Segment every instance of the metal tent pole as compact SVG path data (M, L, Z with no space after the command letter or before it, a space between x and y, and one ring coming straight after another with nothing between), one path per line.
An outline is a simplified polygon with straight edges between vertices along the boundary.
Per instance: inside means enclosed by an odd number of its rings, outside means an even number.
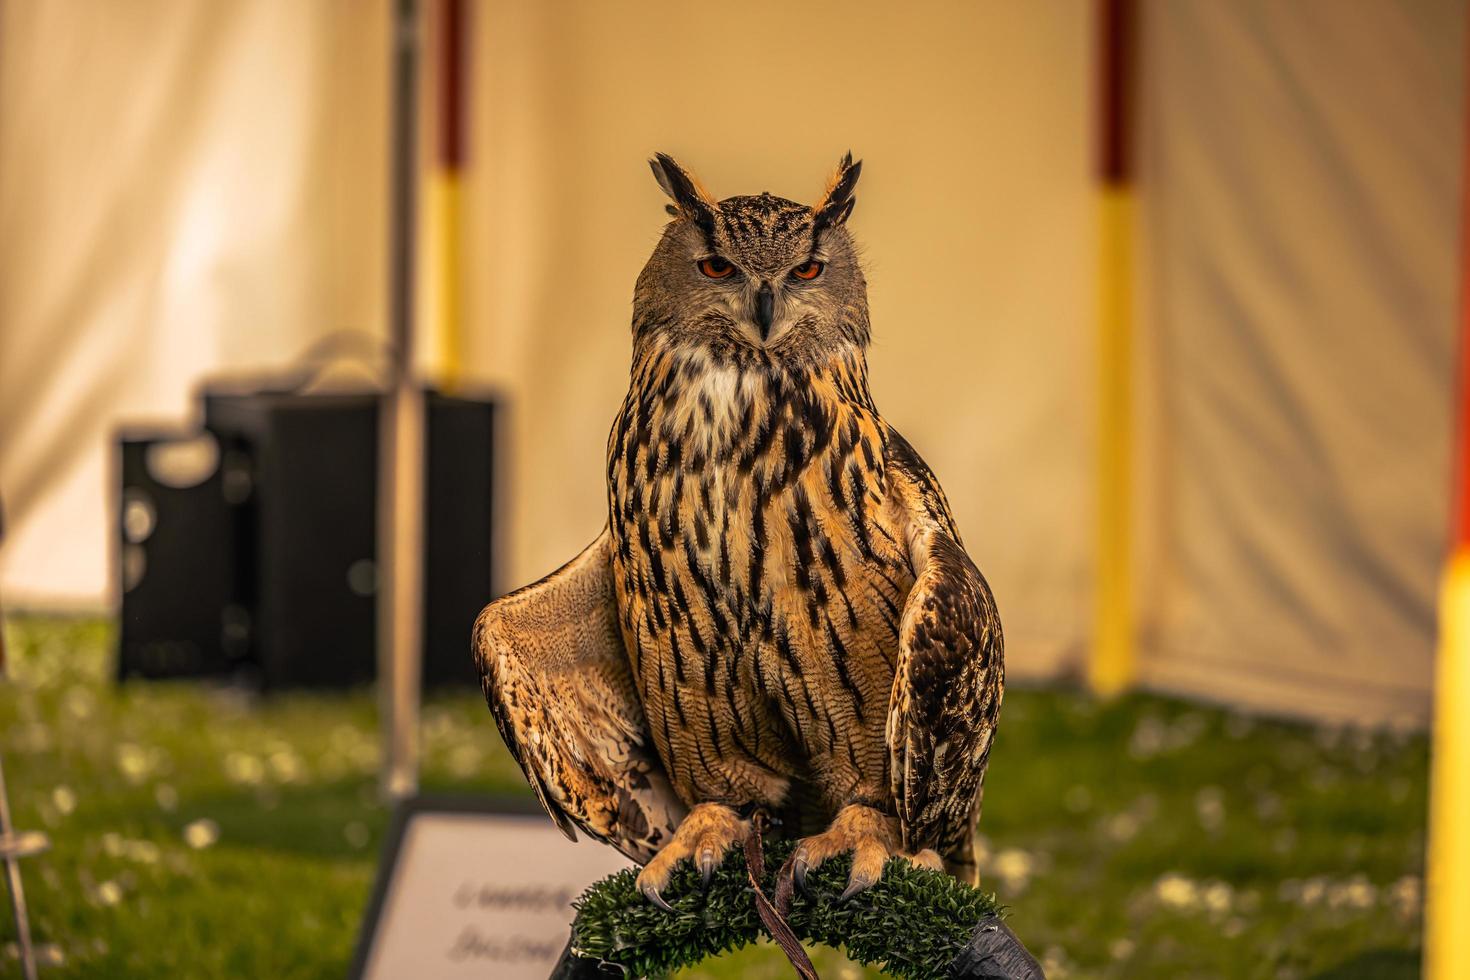
M45 840L36 835L34 842L28 842L15 833L11 818L3 770L0 765L0 855L5 867L5 876L13 912L22 974L25 980L37 980L37 970L34 950L31 939L27 908L18 859L45 848Z
M417 94L420 35L417 0L395 0L394 9L392 164L391 176L390 331L394 367L390 387L383 397L379 428L378 535L380 582L378 601L378 647L380 711L384 740L380 788L385 797L394 801L415 793L418 785L418 722L422 651L424 419L423 396L412 373L417 165Z

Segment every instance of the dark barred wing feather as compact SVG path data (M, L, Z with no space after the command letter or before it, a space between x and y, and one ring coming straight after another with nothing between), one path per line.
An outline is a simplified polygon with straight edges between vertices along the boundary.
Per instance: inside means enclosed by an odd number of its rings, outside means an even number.
M987 583L963 548L941 488L924 463L902 437L890 430L887 457L891 499L906 513L915 582L904 607L900 627L900 647L887 725L891 785L907 850L934 848L943 856L951 872L974 881L973 830L978 816L984 776L1003 694L1003 638L995 604Z
M670 837L686 811L673 792L649 740L618 623L608 533L606 529L580 556L544 579L490 604L480 615L474 628L474 651L486 698L502 737L548 813L570 839L575 840L574 826L612 845L640 864L646 863Z

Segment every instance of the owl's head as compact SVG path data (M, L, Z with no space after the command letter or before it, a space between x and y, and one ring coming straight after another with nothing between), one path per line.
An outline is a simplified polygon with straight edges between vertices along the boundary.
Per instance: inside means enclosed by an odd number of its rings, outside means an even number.
M639 277L634 298L634 343L703 348L722 359L761 354L787 362L810 362L848 351L861 352L869 338L866 286L846 223L855 202L853 194L862 164L844 156L820 200L810 207L766 193L714 200L693 176L668 155L658 154L650 163L657 182L671 200L666 210L673 218Z

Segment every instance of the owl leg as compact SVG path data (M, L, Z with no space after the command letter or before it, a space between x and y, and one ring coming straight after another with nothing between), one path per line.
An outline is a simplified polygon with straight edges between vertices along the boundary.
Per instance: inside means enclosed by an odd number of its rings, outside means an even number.
M852 852L852 867L847 886L839 900L844 900L876 883L881 877L883 867L890 857L901 856L917 865L943 870L942 861L935 851L927 849L911 855L901 851L901 834L898 820L872 807L860 804L851 804L841 808L826 832L801 840L792 858L793 882L806 893L806 876L809 870L842 853Z
M702 803L696 805L679 825L671 841L660 850L641 871L636 880L637 889L652 903L667 911L674 911L662 897L660 892L668 883L672 871L681 860L690 859L698 869L706 886L715 870L730 847L743 843L749 832L749 824L732 807L716 803Z

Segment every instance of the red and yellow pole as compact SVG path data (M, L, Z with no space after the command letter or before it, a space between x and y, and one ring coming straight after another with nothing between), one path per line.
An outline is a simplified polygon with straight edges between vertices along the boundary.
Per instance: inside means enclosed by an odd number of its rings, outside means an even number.
M1459 980L1470 976L1470 159L1467 155L1462 207L1461 308L1457 391L1454 496L1450 556L1441 582L1432 746L1424 973L1425 980Z
M1095 565L1095 611L1087 677L1093 690L1104 696L1116 695L1132 684L1136 673L1132 603L1131 518L1132 413L1132 265L1133 209L1131 143L1134 111L1133 91L1136 9L1133 0L1097 0L1097 172L1099 191L1099 226L1097 299L1098 421Z
M465 102L467 21L466 0L439 0L433 15L436 32L435 83L433 87L435 132L433 157L426 190L426 283L435 379L442 391L453 394L461 381L463 350L463 235L462 226L463 173L466 156Z

